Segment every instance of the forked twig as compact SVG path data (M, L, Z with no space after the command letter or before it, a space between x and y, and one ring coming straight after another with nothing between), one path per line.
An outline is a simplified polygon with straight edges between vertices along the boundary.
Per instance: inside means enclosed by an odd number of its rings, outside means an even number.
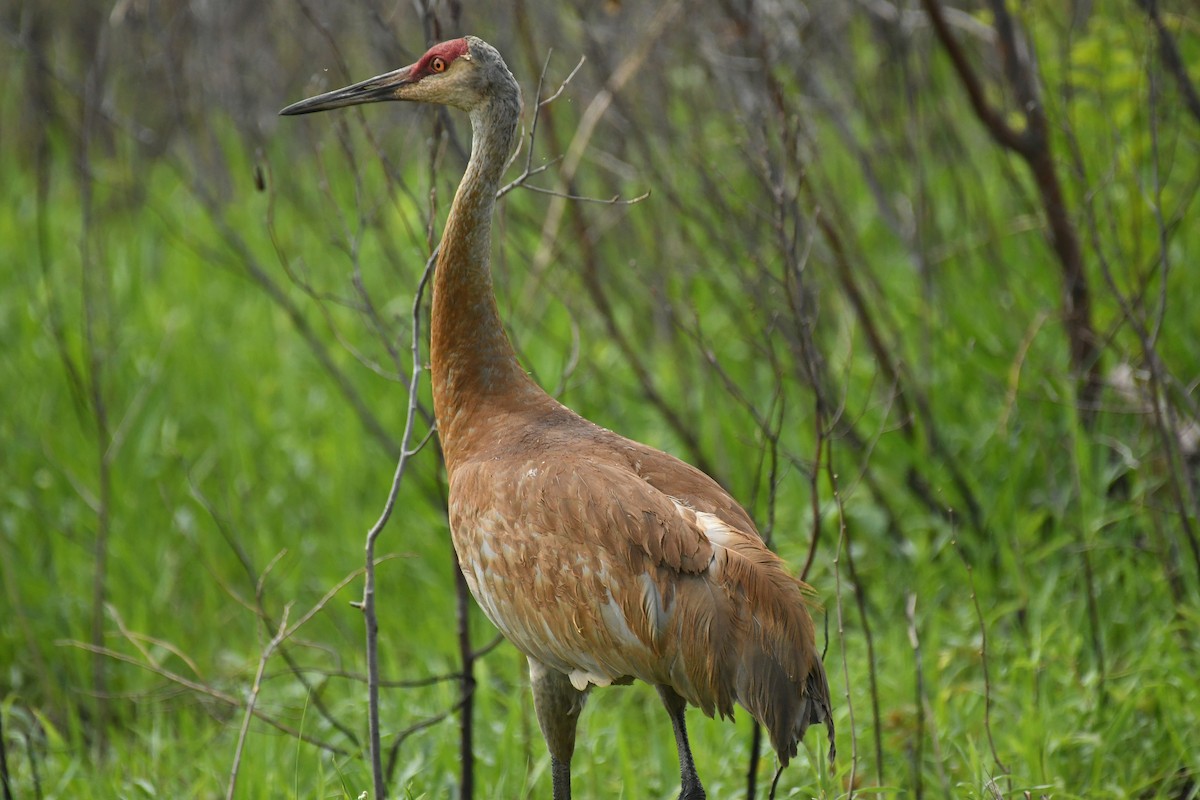
M497 193L497 199L501 198L513 189L524 184L527 178L545 171L554 164L559 162L562 158L557 158L537 168L532 168L533 147L536 137L542 109L562 95L568 85L586 62L586 57L582 56L577 64L560 84L555 92L545 98L540 97L553 50L548 53L538 81L536 92L539 99L535 107L528 137L528 145L525 150L526 156L523 172L518 178L501 188ZM508 167L519 154L519 150L514 152Z
M575 134L567 148L559 175L560 192L565 196L600 121L629 80L635 77L652 50L652 46L683 7L681 2L668 2L661 6L629 53L608 78L603 89L595 96L585 109ZM536 277L541 276L550 262L565 210L566 196L555 198L547 212L530 273Z
M240 768L241 760L251 720L253 716L261 689L263 677L267 663L276 648L284 641L288 633L287 624L292 605L288 603L283 609L278 629L261 654L255 677L243 716L226 794L226 800L233 800Z
M533 147L535 142L542 109L561 96L567 87L586 61L586 57L581 57L579 61L554 92L545 98L540 98L550 58L548 54L538 81L537 92L539 99L535 107L525 150L525 163L521 174L497 191L496 198L500 199L516 188L523 188L539 193L550 195L563 200L570 200L608 205L631 205L639 203L651 196L649 191L630 199L624 199L617 195L610 198L597 198L572 194L560 189L550 189L529 184L528 179L546 171L551 167L564 161L561 156L537 167L532 167ZM512 154L506 168L516 160L520 152L520 148Z

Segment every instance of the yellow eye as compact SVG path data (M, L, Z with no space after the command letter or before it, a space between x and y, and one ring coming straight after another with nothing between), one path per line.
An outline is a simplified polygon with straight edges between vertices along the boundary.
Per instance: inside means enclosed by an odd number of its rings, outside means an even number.
M437 73L441 73L445 71L447 67L445 60L439 56L433 58L430 62L429 67L432 72Z

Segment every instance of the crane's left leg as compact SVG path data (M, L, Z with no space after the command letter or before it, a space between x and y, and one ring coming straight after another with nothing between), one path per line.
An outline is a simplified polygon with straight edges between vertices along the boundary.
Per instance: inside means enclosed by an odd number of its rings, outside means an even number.
M566 675L529 657L530 676L536 714L551 755L553 800L571 800L570 766L575 744L577 721L588 694L575 689Z
M686 701L669 686L657 685L657 689L671 719L675 736L681 775L681 792L679 800L706 800L706 794L697 774L688 739L685 722Z

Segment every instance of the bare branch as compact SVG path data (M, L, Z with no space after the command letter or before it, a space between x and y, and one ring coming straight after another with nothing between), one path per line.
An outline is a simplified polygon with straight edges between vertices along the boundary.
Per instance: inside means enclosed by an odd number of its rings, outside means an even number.
M261 689L263 676L267 662L274 651L287 636L287 622L291 607L290 602L284 608L278 630L264 649L261 655L252 687L246 705L238 737L225 800L233 800L235 793L242 756L247 735Z
M164 678L196 693L210 698L234 708L243 708L243 702L231 695L208 685L188 678L165 668L139 660L121 652L105 647L98 647L86 642L71 640L59 640L55 644L76 648L135 666ZM319 739L304 731L293 727L255 708L253 712L254 716L290 736L336 755L347 757L353 755L351 752Z
M1136 4L1145 11L1158 36L1159 42L1159 54L1164 66L1176 81L1185 107L1198 123L1200 123L1200 95L1192 82L1174 39L1161 18L1158 7L1158 0L1135 0Z
M651 48L682 8L683 3L673 0L661 6L638 40L632 51L610 76L604 87L593 99L585 110L575 134L565 154L559 176L559 190L565 195L571 183L600 121L611 105L615 96L634 75L651 52ZM549 264L565 210L566 197L557 197L548 210L542 229L541 240L532 263L531 274L536 277L541 275Z
M0 713L0 784L3 788L3 794L4 800L13 800L12 782L9 770L7 754L7 740L4 734L3 717L3 713Z
M940 0L921 0L936 34L944 47L976 113L994 139L1005 147L1016 152L1025 153L1030 146L1027 131L1017 131L1007 124L1001 111L993 107L987 98L985 90L961 46L951 31Z
M1020 104L1026 124L1023 131L1017 132L1004 122L1002 114L987 101L982 84L944 19L940 0L922 0L939 39L951 60L976 114L993 138L1005 148L1016 153L1024 160L1036 183L1043 212L1046 216L1050 241L1059 262L1062 282L1063 320L1068 339L1070 364L1081 384L1078 392L1081 414L1086 426L1092 425L1103 384L1100 372L1101 345L1092 323L1091 295L1078 235L1068 209L1053 154L1048 124L1032 62L1031 45L1018 40L1015 23L1003 0L990 0L1008 80Z
M410 449L419 401L418 387L421 374L421 308L426 287L434 269L437 255L436 249L428 258L416 290L412 306L412 326L411 345L412 367L408 389L408 403L405 426L400 445L400 454L385 506L379 518L369 531L366 538L366 552L365 581L362 606L366 627L366 647L368 667L368 699L370 747L375 796L379 800L387 796L380 745L379 700L379 675L377 646L378 624L375 597L374 551L377 539L390 518L410 459L421 449Z
M542 110L561 95L586 61L582 56L576 65L553 93L544 99L540 99L535 106L529 133L524 169L520 175L497 191L497 199L502 198L514 189L521 187L552 194L556 192L527 185L528 178L546 171L549 167L562 161L561 156L536 168L532 167L533 152ZM538 81L537 94L540 97L550 58L549 52ZM516 159L519 150L510 157L510 164ZM583 200L588 198L570 198ZM615 197L611 202L618 202Z
M853 800L856 783L856 777L858 762L858 739L855 725L854 706L850 690L851 683L846 642L845 618L842 596L842 582L840 562L844 548L848 548L845 511L837 484L837 477L831 465L832 453L826 453L826 470L831 483L831 490L838 509L839 536L836 553L832 563L835 579L835 589L838 638L842 645L842 658L843 678L845 683L844 698L846 704L851 738L851 769L845 784L848 788L847 800ZM831 450L832 444L827 442L827 448Z
M991 717L993 699L989 665L987 627L978 596L974 579L973 567L960 546L956 536L950 541L960 558L966 572L970 594L980 633L980 645L979 652L984 683L985 716L984 723L990 749L994 762L1003 774L1008 775L1009 771L999 757L992 732Z
M624 199L617 195L607 199L582 196L522 183L521 186L527 190L550 195L563 199L587 202L605 205L633 205L641 202L649 197L651 193L649 190L634 198Z

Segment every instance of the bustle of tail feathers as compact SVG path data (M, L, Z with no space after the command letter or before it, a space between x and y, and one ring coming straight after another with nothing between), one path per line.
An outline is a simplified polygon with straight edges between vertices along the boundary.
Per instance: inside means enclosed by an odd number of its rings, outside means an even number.
M813 625L805 610L807 587L790 576L774 554L755 543L743 546L730 547L730 566L746 557L743 567L755 562L753 569L736 579L746 592L752 618L772 620L770 626L753 623L741 627L743 635L736 687L737 700L766 728L782 764L786 765L798 752L798 746L810 725L824 723L829 741L828 761L832 764L836 754L835 731L828 681L820 655L816 649ZM766 585L757 585L751 573L761 581L766 575Z
M796 742L802 740L809 725L824 722L829 743L828 756L829 765L833 766L836 756L836 745L835 728L827 678L820 656L815 654L812 668L809 674L803 703L796 721L795 734Z
M797 754L799 744L810 725L824 723L829 741L828 758L831 766L836 756L835 729L827 679L822 663L815 652L804 684L798 692L795 681L789 677L777 660L760 648L752 648L752 652L744 652L737 684L738 701L766 728L772 744L784 766Z
M836 755L833 716L827 677L815 644L815 630L807 609L811 589L791 575L782 561L757 538L739 532L712 515L680 506L681 515L699 525L714 547L713 562L706 577L680 584L680 607L688 610L680 628L693 634L683 639L690 647L681 662L675 662L672 676L675 688L708 715L731 716L735 700L767 729L773 746L784 766L797 754L799 743L810 725L824 722L830 742L829 761Z

